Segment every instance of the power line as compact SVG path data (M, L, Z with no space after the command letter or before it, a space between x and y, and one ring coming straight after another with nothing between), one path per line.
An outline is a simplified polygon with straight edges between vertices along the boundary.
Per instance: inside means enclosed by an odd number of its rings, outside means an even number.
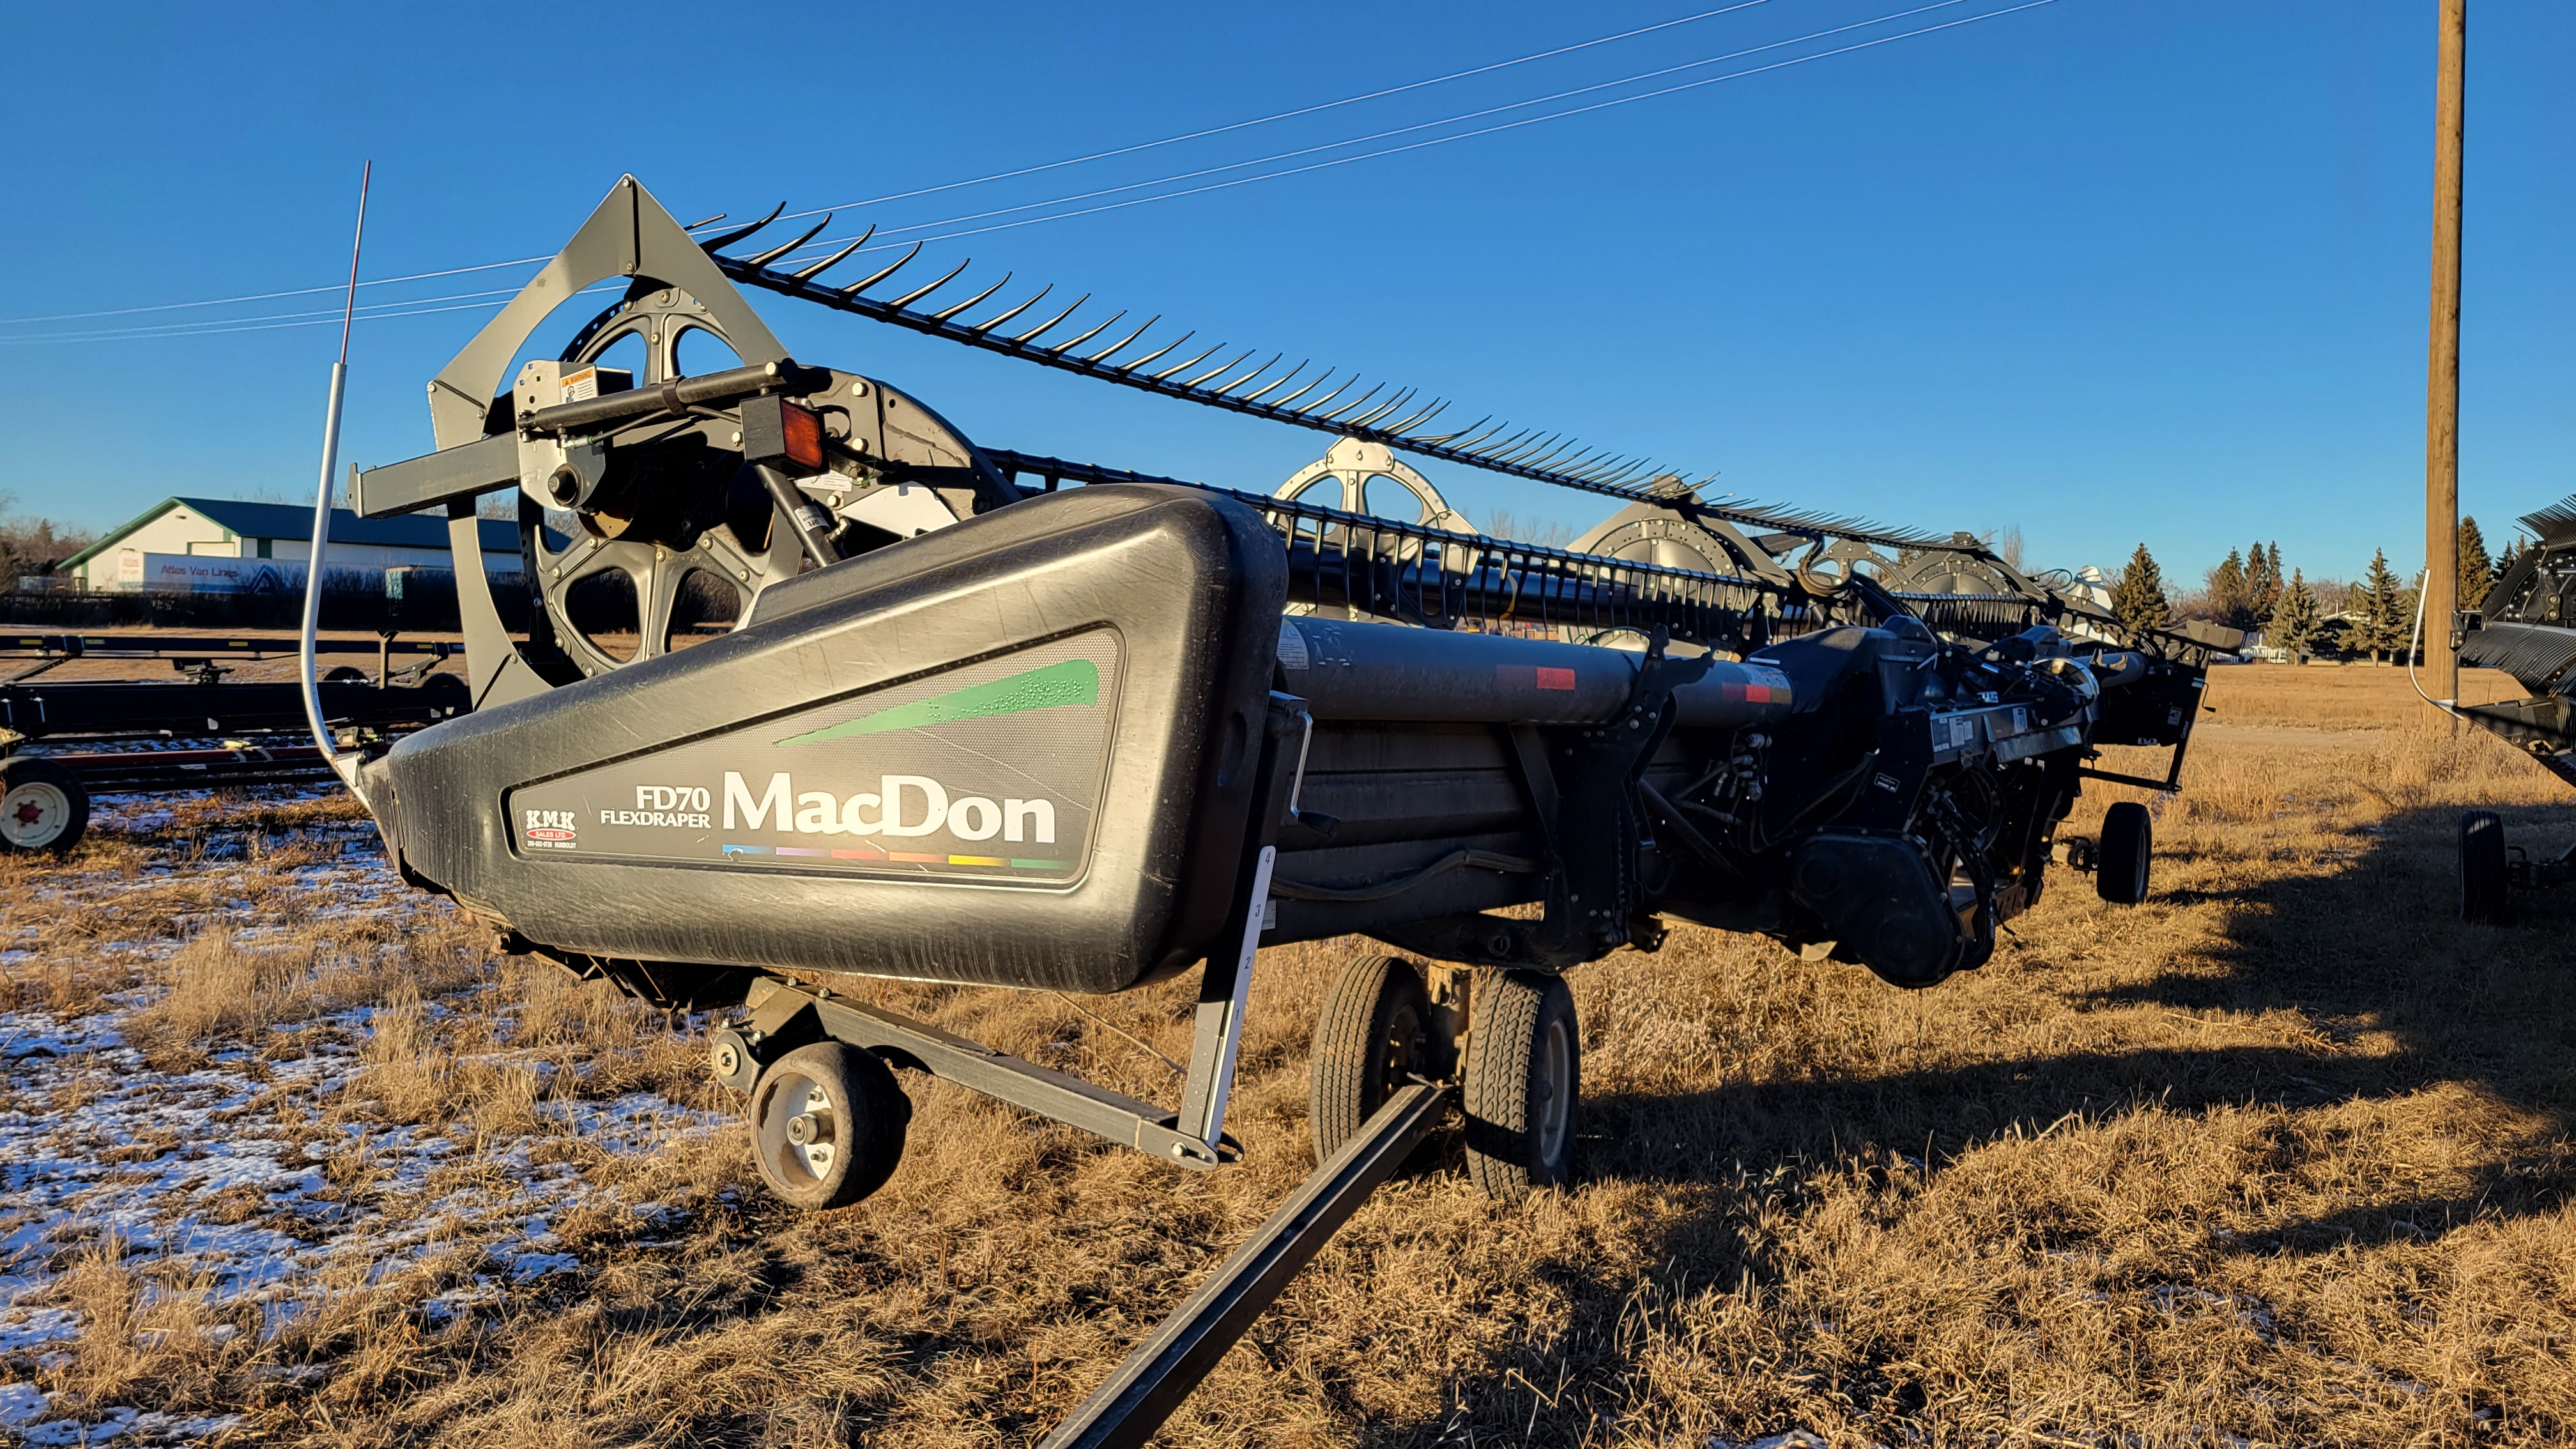
M986 176L783 215L782 220L912 198L1126 155L1343 107L1552 58L1754 7L1769 0L1742 0L1733 4L1561 47L1328 102L1301 107L1256 118L1044 164L993 173Z
M785 217L802 217L827 211L907 199L1131 154L1369 101L1571 53L1765 4L1770 0L1742 0L1732 4L1598 38L1406 84L1100 152L849 203L841 207L787 213ZM229 305L338 291L336 284L214 299L0 319L0 325L18 325ZM383 286L515 266L539 264L550 259L550 255L362 281L360 286Z
M1514 110L1541 105L1709 66L1788 46L1800 44L1961 4L1968 0L1934 0L1930 4L1808 34L1741 50L1545 95L1355 137L1298 148L1248 160L1197 169L1144 181L1113 186L1056 198L949 217L935 221L880 229L876 234L891 237L929 229L1098 198L1277 162L1436 128L1476 120ZM845 237L812 245L809 255L849 240ZM787 215L808 216L845 208L817 209ZM893 243L867 247L864 251L889 250ZM1400 147L1369 154L1384 155L1411 147ZM1487 134L1492 128L1462 134L1467 135ZM1650 93L1656 95L1672 93L1669 89ZM1562 115L1581 114L1578 110L1558 113ZM1282 171L1278 175L1297 174L1293 171ZM969 236L976 233L950 233ZM1908 35L1926 33L1919 30ZM1067 215L1089 214L1078 212Z
M1242 186L1423 149L1604 110L1770 72L1972 24L2056 3L2052 0L2027 0L2020 4L1713 77L1706 77L1654 90L1401 145L1168 192L919 238L922 243L953 239L1074 218ZM1525 102L1472 113L1325 146L1313 147L1228 167L1210 168L1149 182L1035 203L1029 206L1053 206L1143 186L1164 185L1246 165L1256 165L1389 136L1480 117L1705 65L1903 18L1960 3L1966 0L1938 0L1931 4L1704 61L1694 62ZM237 325L225 322L67 334L48 334L16 338L0 338L0 344L23 345L44 342L86 342L162 336L211 335L229 331L253 331L322 324L330 318L313 314L278 314L283 317L306 316L316 320L271 322L264 325ZM1030 208L1016 207L891 229L901 233ZM477 303L456 307L425 307L415 311L371 313L367 321L453 310L466 310ZM451 275L484 268L468 268L424 275ZM385 303L382 307L408 307L414 303ZM863 249L869 251L888 249L892 243ZM492 296L498 293L460 294L460 296ZM496 309L503 303L479 304ZM832 243L817 244L813 252Z
M924 243L959 238L1071 218L1205 193L1427 148L1611 108L1761 74L1966 25L2050 4L2057 0L2028 0L2024 3L1997 10L1714 77L1709 77L1634 95L1407 144L1166 193L936 235L918 239ZM1941 0L1934 5L1858 24L1863 26L1965 1ZM869 252L888 248L868 247ZM947 223L925 223L932 227ZM904 232L919 228L897 228Z

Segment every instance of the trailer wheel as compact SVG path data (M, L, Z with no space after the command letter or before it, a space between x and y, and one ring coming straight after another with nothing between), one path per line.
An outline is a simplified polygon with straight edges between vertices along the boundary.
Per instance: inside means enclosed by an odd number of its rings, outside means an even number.
M0 844L15 852L67 854L84 835L90 814L90 795L74 773L41 756L17 755L0 762Z
M2145 806L2132 800L2112 804L2106 813L2097 847L2096 888L2101 899L2116 905L2135 905L2143 902L2149 894L2149 871L2152 853L2152 821Z
M2474 924L2504 924L2510 917L2507 858L2501 819L2494 811L2477 810L2464 813L2460 820L2458 866L2461 920Z
M1310 1120L1317 1163L1323 1163L1350 1140L1412 1073L1431 1075L1429 1035L1430 1002L1417 969L1400 958L1374 954L1352 961L1341 973L1323 1009L1313 1037L1310 1072Z
M1569 1181L1579 1109L1580 1048L1574 1003L1561 977L1513 971L1478 978L1472 995L1470 1031L1462 1074L1467 1166L1472 1180L1490 1197L1508 1201Z
M884 1185L900 1161L912 1106L889 1070L874 1054L834 1040L798 1047L768 1066L752 1088L750 1114L756 1162L765 1181L782 1198L800 1208L829 1209L857 1203Z

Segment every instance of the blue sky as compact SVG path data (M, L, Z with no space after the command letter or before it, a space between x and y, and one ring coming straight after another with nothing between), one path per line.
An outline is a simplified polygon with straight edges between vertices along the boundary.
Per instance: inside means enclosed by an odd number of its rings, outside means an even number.
M2378 545L2408 569L2419 554L2434 0L2055 0L2013 14L1566 119L1174 199L931 242L922 259L1051 282L1242 345L1286 350L1707 472L1736 493L1939 528L2022 528L2035 564L2117 563L2141 539L2186 579L2259 534L2313 574L2354 575ZM16 221L0 238L0 318L0 351L0 485L20 508L99 528L169 493L308 496L336 327L288 325L329 295L73 319L61 316L331 285L343 269L359 162L377 166L365 276L388 277L552 253L622 172L634 172L683 218L836 205L1137 144L1574 44L1725 3L831 7L714 13L703 7L24 7L12 12L13 81L0 102ZM2551 0L2478 0L2471 34L2462 501L2492 527L2576 489L2576 296L2566 255L2576 210L2576 9ZM884 377L929 401L980 442L1264 489L1322 451L1322 437L1124 392L768 297L754 300L799 357ZM1333 143L1870 21L1923 0L1767 0L1726 14L1402 94L1099 161L842 212L931 237L991 223L924 224ZM527 267L365 289L362 301L460 308L359 324L344 457L380 464L430 447L421 386L488 316L460 294L515 286ZM1593 102L2005 9L2017 0L1974 0L1474 124ZM1587 526L1609 501L1432 465L1454 505ZM1211 178L1229 179L1471 128L1463 123Z

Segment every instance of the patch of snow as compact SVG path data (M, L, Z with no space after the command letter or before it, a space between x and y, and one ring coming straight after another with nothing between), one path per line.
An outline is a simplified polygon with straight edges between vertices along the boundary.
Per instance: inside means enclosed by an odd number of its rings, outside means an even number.
M31 1383L0 1383L0 1428L14 1428L37 1419L48 1411L50 1397Z

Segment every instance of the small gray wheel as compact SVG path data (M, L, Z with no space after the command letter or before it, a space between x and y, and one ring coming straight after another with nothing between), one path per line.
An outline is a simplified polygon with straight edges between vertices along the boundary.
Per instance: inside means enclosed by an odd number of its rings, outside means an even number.
M1480 974L1472 989L1471 1028L1462 1074L1467 1164L1471 1179L1491 1197L1508 1201L1570 1181L1579 1110L1580 1045L1574 1002L1562 978L1526 972Z
M783 1199L803 1209L829 1209L857 1203L881 1187L899 1164L912 1107L888 1068L874 1054L833 1040L798 1048L763 1069L751 1092L750 1115L756 1162L765 1181Z
M68 854L85 832L90 812L90 797L76 774L41 756L17 755L0 762L0 845L12 851Z
M1313 1039L1310 1072L1310 1123L1317 1163L1329 1160L1412 1074L1435 1075L1429 1038L1430 1005L1422 980L1412 964L1396 957L1370 955L1353 960L1341 973L1317 1023Z

